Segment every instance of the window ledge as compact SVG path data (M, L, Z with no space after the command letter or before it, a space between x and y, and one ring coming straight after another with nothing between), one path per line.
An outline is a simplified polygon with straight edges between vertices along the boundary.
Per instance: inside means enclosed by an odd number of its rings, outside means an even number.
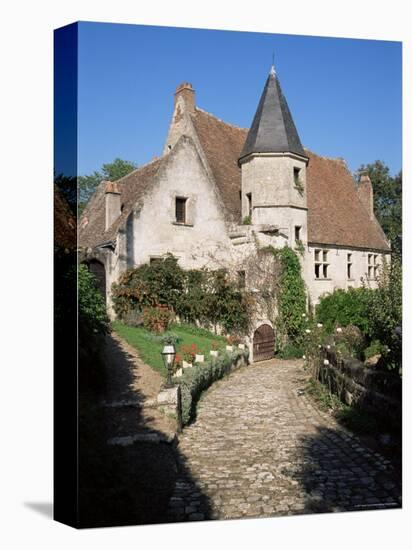
M193 224L185 223L184 223L173 221L172 224L173 225L187 227L191 227L195 226Z

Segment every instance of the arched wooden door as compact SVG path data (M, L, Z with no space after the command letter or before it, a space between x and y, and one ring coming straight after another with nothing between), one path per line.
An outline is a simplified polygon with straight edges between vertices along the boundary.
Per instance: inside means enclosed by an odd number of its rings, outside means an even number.
M253 340L253 360L254 362L266 360L270 359L274 357L274 331L271 326L267 324L264 324L258 327L254 333Z

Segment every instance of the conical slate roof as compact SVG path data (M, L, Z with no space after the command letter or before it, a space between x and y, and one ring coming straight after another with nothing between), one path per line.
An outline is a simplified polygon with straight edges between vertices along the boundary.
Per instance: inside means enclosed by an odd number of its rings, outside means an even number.
M279 81L276 74L273 66L268 77L256 112L250 129L247 136L240 158L252 153L267 153L290 152L306 157L286 100L282 92Z

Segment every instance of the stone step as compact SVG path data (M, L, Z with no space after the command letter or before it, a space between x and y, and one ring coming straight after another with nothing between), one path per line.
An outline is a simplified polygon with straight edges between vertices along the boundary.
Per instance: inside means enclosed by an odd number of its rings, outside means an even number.
M111 401L102 401L101 404L102 407L113 408L129 407L133 406L141 408L156 408L158 405L157 401L153 399L143 401L135 399L123 399L125 400Z
M160 443L163 442L170 444L177 444L178 440L176 433L165 434L161 433L152 433L138 433L131 435L125 436L121 436L110 438L107 442L108 445L130 446L138 442Z

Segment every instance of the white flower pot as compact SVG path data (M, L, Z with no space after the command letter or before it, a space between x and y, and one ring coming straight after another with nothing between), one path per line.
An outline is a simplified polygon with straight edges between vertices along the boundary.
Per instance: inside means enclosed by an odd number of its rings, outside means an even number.
M239 345L238 343L238 348L244 350L245 348L245 344L241 343Z
M216 350L211 350L210 353L210 355L214 357L218 357L218 351Z
M192 367L193 366L192 363L189 363L184 360L182 362L182 367L183 369Z
M204 355L202 354L196 354L195 357L195 362L198 363L203 363L204 361Z
M183 369L181 368L177 370L175 374L175 377L181 377L183 373Z
M226 348L226 350L231 352L232 350L233 352L233 346L229 345L227 345Z

